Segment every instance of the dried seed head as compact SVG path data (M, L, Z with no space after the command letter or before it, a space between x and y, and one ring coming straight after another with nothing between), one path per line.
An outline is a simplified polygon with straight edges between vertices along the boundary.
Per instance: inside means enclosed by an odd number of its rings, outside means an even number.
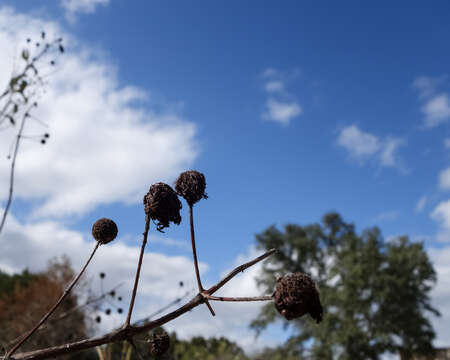
M206 183L204 174L194 170L186 171L181 173L175 183L175 189L179 195L183 197L187 202L191 206L196 203L203 198L208 198L207 194L205 193Z
M101 218L95 222L92 228L92 234L95 240L102 244L106 244L110 242L116 238L118 231L117 226L113 220L106 218Z
M276 309L288 320L300 317L307 313L318 323L322 322L323 310L320 301L319 292L315 283L311 278L311 277L303 273L291 273L277 280L276 290L274 294L274 301Z
M169 227L169 223L172 222L178 225L181 221L180 210L182 205L175 191L168 185L164 183L157 183L150 186L148 193L144 197L144 206L145 212L152 220L157 221L157 230L161 232L164 227Z
M149 341L150 343L150 350L152 354L158 356L162 355L167 352L170 346L170 338L166 332L164 332L160 334L153 334Z

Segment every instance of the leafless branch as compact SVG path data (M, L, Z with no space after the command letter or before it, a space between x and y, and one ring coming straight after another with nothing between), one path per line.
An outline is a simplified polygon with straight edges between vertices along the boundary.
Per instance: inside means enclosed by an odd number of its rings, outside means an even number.
M30 338L45 321L51 316L61 303L71 291L82 275L92 259L101 243L97 242L95 247L81 270L65 290L61 297L58 300L52 307L41 319L30 331L26 333L16 345L14 345L12 349L6 354L5 359L7 359L11 357L26 340Z
M161 326L182 315L205 302L205 294L198 294L187 303L179 308L153 321L151 321L139 326L134 326L124 327L104 335L49 348L37 350L29 352L17 354L14 358L16 360L37 360L46 359L91 348L105 344L132 339L135 335L146 332ZM207 295L211 295L238 274L244 270L273 254L276 250L271 250L253 260L237 267L226 277L213 286L208 291L204 291ZM0 360L6 360L6 357L1 357Z

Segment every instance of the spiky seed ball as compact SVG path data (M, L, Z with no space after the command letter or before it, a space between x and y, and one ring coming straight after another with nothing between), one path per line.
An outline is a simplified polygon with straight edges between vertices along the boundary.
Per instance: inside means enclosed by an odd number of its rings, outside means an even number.
M288 320L300 317L307 313L318 323L322 322L323 310L320 301L318 288L313 280L307 274L301 273L292 273L278 279L277 281L276 290L273 296L276 309Z
M144 206L145 212L152 220L157 221L157 230L161 232L165 227L169 227L169 223L172 222L178 225L181 221L180 210L182 205L176 193L169 185L160 182L150 186L148 193L144 197Z
M208 197L206 193L205 194L206 182L204 174L194 170L184 171L186 172L181 173L175 183L175 189L179 195L185 199L190 206L196 203L203 198L206 199Z
M153 334L151 338L150 339L150 350L152 354L158 356L162 355L167 352L170 346L170 338L166 332L164 332L160 334Z
M102 244L106 244L110 242L116 238L118 231L117 226L113 220L106 218L101 218L94 223L92 229L92 234L95 240Z

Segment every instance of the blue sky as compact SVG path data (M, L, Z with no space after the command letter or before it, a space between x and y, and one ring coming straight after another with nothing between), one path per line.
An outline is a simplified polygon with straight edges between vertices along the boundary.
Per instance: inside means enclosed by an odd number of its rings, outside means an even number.
M174 181L180 169L195 168L206 174L209 199L196 205L196 217L199 257L209 267L204 277L211 282L234 264L238 255L247 256L254 241L254 235L272 224L281 225L291 222L303 224L318 221L325 212L334 210L361 229L378 224L386 237L404 234L425 241L441 277L435 300L450 310L450 304L441 302L448 294L443 278L450 270L446 264L450 255L450 186L449 153L450 88L449 67L450 4L446 1L413 1L365 3L358 1L334 2L265 1L261 2L151 1L97 0L33 1L0 1L5 16L0 31L12 34L6 20L22 16L63 32L69 57L79 61L81 70L93 64L99 68L104 84L95 94L120 94L124 88L132 92L130 104L104 102L110 109L106 115L125 135L132 117L124 111L122 120L113 116L124 109L143 119L132 134L147 133L142 124L156 122L164 129L169 145L151 148L147 140L158 143L158 135L122 144L133 148L126 163L141 158L138 168L124 164L124 173L114 173L105 188L116 180L121 184L113 197L106 191L91 202L87 200L75 211L62 214L58 205L62 200L78 206L77 200L61 197L51 181L44 191L53 201L42 211L45 200L19 188L12 212L18 227L52 221L55 226L81 234L87 242L91 223L101 216L111 217L118 223L122 242L129 247L137 246L143 226L143 212L140 200L153 180ZM149 249L170 257L189 258L186 223L166 232L172 243L161 241L151 244ZM96 141L97 119L103 117L102 108L83 114L87 120L76 130L92 135L89 145ZM441 322L437 324L440 344L450 345L450 335ZM97 82L87 73L77 80L74 70L66 72L73 82L92 81L91 90ZM60 119L66 116L63 98L58 112L49 110L41 114ZM147 186L144 179L127 181L142 174L150 179ZM83 97L76 97L80 103L68 102L75 107L83 107ZM62 144L48 159L65 152ZM153 165L144 171L146 157ZM63 75L57 75L56 83L64 83ZM18 269L18 264L8 263L10 269ZM55 124L55 143L60 132ZM58 172L50 172L56 182ZM80 198L91 192L80 191ZM169 165L163 165L167 155Z

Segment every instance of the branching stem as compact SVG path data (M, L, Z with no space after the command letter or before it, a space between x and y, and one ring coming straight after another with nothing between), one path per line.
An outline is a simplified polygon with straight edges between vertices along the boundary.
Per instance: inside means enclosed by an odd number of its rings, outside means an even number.
M126 328L122 328L101 336L49 348L37 350L16 355L15 360L39 360L58 357L57 356L68 354L106 344L130 339L132 336L149 331L161 326L182 315L205 302L204 296L198 294L186 304L175 310L155 320L139 326L131 326ZM273 254L276 250L271 250L253 260L236 268L226 277L208 290L208 294L211 295L232 278L242 271ZM6 357L0 357L0 360L6 360Z
M189 204L190 226L191 241L193 254L194 264L196 277L199 291L199 293L203 293L204 289L202 285L200 276L197 255L195 241L194 223L193 220L193 205ZM215 317L215 313L208 301L209 300L205 299L205 302L213 317L214 315Z

